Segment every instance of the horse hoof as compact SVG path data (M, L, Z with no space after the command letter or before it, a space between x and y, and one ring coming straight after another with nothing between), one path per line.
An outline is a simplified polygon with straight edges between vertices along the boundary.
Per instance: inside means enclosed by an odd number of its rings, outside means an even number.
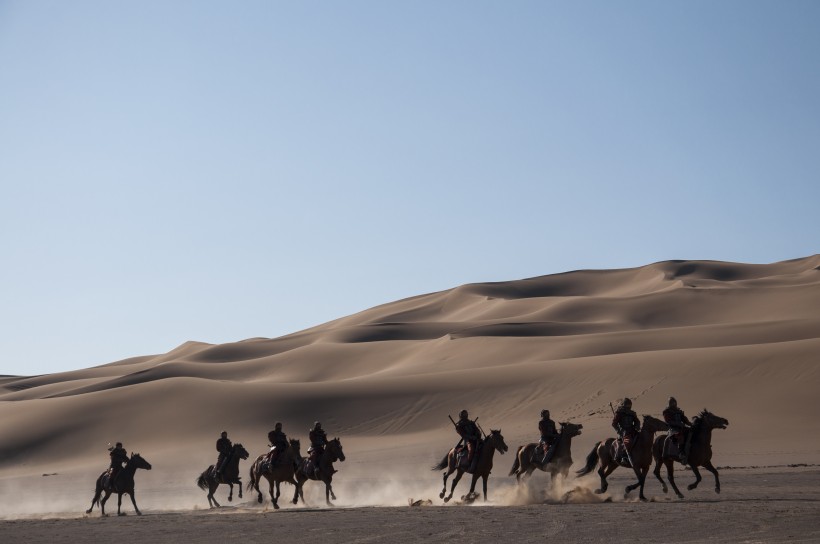
M602 494L606 491L604 490L599 488L594 491L595 494Z
M641 495L640 500L643 502L648 502L648 499L646 497L642 496Z
M230 495L228 498L229 503L230 502L232 502L232 498Z
M281 509L280 508L280 506L278 504L274 503L273 505L275 510Z
M298 500L295 499L291 501L293 505L297 505L298 504Z
M692 490L694 490L696 486L689 484L691 485L687 486L687 489L691 491Z
M443 492L442 493L441 492L439 496L442 500L445 496L445 493Z
M684 499L684 495L679 493L677 495L678 500L679 499Z
M88 510L86 510L86 514L89 514L93 511L90 509Z
M138 511L135 513L139 516L140 516L143 514L139 511Z
M718 494L720 494L720 488L718 487L719 488L715 488L715 492Z
M444 503L448 503L450 501L451 497L447 497L443 499L444 501Z
M126 516L127 514L123 512L124 513L118 513L118 516Z

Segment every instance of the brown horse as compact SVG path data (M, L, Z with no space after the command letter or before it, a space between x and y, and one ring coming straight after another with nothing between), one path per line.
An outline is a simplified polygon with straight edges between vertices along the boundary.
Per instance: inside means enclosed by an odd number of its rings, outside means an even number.
M565 480L572 464L571 447L572 438L581 434L584 425L562 422L558 440L552 459L547 463L540 463L531 461L538 444L532 443L518 448L515 460L509 474L510 476L515 475L519 483L522 477L529 478L535 469L550 472L552 482L560 473Z
M686 462L691 468L697 480L688 486L688 491L696 488L702 479L697 467L702 466L715 475L715 492L720 494L720 484L718 472L711 462L712 453L711 446L711 434L713 429L725 429L729 423L727 419L715 415L705 410L695 417L690 431L691 435L690 451ZM665 436L658 436L653 446L653 455L656 463L654 473L663 486L664 493L669 492L666 484L660 474L661 463L666 466L668 479L678 498L684 497L675 484L674 475L674 462L680 459L669 457L663 457Z
M133 453L125 465L118 473L113 482L109 481L110 475L108 470L104 471L97 479L95 492L91 506L85 513L90 515L95 504L99 504L103 516L108 516L105 512L104 506L112 492L118 494L118 515L121 516L127 515L121 509L122 496L125 492L130 496L137 515L142 515L136 504L134 489L135 485L134 480L134 476L137 469L142 469L151 470L151 465L137 453ZM105 495L100 501L100 497L104 490Z
M250 479L247 485L248 490L255 489L258 495L257 502L263 503L263 495L259 487L262 475L269 481L269 492L274 509L279 509L278 500L280 496L280 482L286 482L298 487L298 484L294 477L296 469L302 459L300 452L300 441L296 439L290 439L288 448L280 454L273 466L267 465L263 468L263 462L267 454L260 455L250 467ZM297 502L294 496L294 505Z
M648 415L644 415L642 427L629 454L632 462L632 467L628 463L622 466L633 469L639 482L626 487L625 496L634 489L640 488L640 499L646 501L643 491L646 477L652 461L652 450L655 432L667 430L668 426L665 422ZM586 466L576 473L581 476L588 474L594 469L600 459L601 465L598 471L601 480L601 488L594 492L599 494L607 491L608 485L606 478L617 468L621 465L614 458L613 443L615 438L610 438L603 442L598 442L587 457Z
M476 498L475 488L478 478L482 477L484 502L487 500L487 481L492 469L494 453L497 449L503 455L508 449L500 430L491 430L490 434L486 436L480 450L475 454L479 456L476 462L476 467L472 475L470 490L467 496L467 500L472 500ZM457 466L455 448L452 448L437 465L432 467L432 471L447 469L443 477L443 489L439 496L447 503L452 498L454 490L463 475L467 470L461 466ZM452 482L449 496L445 497L448 478L454 471L458 471Z
M213 494L220 484L226 484L230 487L228 502L232 501L233 485L238 483L239 494L239 498L242 499L242 488L239 469L239 461L248 459L250 453L239 443L233 445L231 455L221 474L217 477L214 472L214 465L209 466L196 480L196 484L203 490L209 491L207 497L211 508L220 506Z
M296 504L299 497L305 503L303 492L303 485L308 480L313 480L325 482L326 500L327 506L334 506L330 499L337 500L332 488L332 479L333 475L336 471L333 467L333 463L337 461L345 462L345 458L339 438L335 438L327 443L324 451L318 461L318 471L309 470L308 465L309 460L305 459L300 462L295 476L298 483L292 504Z

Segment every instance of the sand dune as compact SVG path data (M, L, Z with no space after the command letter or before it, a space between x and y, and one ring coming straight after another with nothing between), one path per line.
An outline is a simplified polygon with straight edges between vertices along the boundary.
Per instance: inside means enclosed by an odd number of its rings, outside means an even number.
M637 413L660 415L668 395L675 395L690 417L705 407L731 421L730 428L713 436L716 464L820 463L819 383L820 379L820 254L806 258L765 265L699 261L667 261L633 269L580 271L509 282L472 284L391 303L281 338L259 338L219 345L190 341L163 355L136 357L89 369L32 377L0 377L0 477L11 477L66 465L92 473L106 465L106 443L120 440L166 467L194 459L196 466L214 462L213 444L222 428L257 453L265 449L267 431L280 419L289 434L306 441L308 425L321 419L330 434L342 437L350 460L402 459L422 470L456 440L446 416L467 407L487 429L500 427L511 447L535 439L539 409L549 407L555 419L584 423L584 434L573 442L576 460L580 460L596 441L611 435L609 404L624 396L632 396ZM502 475L513 461L505 458Z

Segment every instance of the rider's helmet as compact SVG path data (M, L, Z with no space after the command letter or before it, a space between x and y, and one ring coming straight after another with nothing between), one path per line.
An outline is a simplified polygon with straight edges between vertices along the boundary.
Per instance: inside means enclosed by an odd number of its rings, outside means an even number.
M674 397L670 397L668 401L668 404L670 408L676 408L677 406L677 401Z
M282 423L280 422L276 422L275 425L275 430L277 431L281 431L282 427Z
M322 429L321 428L321 424L319 421L315 421L313 429L316 430Z
M466 419L468 418L468 414L467 410L463 410L459 413L459 417L462 419Z
M123 446L121 442L117 442L116 445L117 448L122 448Z
M545 409L541 411L541 417L544 418L548 419L550 416L550 411Z
M632 405L632 401L628 398L624 398L622 405L624 408L631 409Z
M228 434L227 431L222 431L221 433L221 437L223 438L227 438Z

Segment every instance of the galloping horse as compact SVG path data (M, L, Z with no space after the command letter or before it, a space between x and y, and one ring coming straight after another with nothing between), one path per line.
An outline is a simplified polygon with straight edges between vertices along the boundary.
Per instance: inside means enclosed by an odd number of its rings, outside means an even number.
M151 465L137 453L133 453L125 465L118 473L113 482L109 481L110 477L107 469L97 478L95 494L92 500L91 507L85 512L90 515L95 504L99 504L103 516L108 516L105 512L104 506L112 492L118 494L118 516L127 515L121 509L122 496L125 492L130 496L137 515L142 515L136 504L134 490L134 475L137 469L142 469L151 470ZM100 496L104 490L105 495L100 501Z
M500 430L491 430L490 434L486 436L482 447L477 453L478 457L475 470L472 474L470 490L467 496L471 499L476 497L475 488L479 475L483 481L483 495L485 503L487 499L487 481L493 465L493 457L496 450L504 454L508 449ZM460 466L456 466L456 459L455 448L451 448L441 462L432 467L433 471L448 469L443 478L443 489L439 496L447 503L452 498L454 490L466 470ZM457 474L452 482L449 496L445 497L448 476L457 470Z
M231 455L220 476L216 477L214 473L214 465L209 466L196 480L196 484L203 490L208 490L208 499L210 507L220 507L214 496L214 492L220 484L228 484L230 489L228 499L228 502L232 501L233 484L238 484L239 494L239 498L242 499L242 487L239 475L239 464L240 460L246 460L249 456L249 452L240 444L238 443L233 445Z
M297 487L292 504L296 504L299 497L304 504L303 487L306 480L315 480L325 482L326 500L327 506L334 506L329 499L337 500L332 488L332 479L333 475L336 471L333 467L333 463L337 461L345 462L345 458L339 438L335 438L327 443L323 452L318 462L318 475L312 470L308 475L305 470L309 459L302 460L296 472Z
M539 445L535 443L531 443L525 446L519 446L515 460L509 474L510 476L515 475L518 482L521 482L522 476L528 479L536 468L542 471L549 471L553 482L559 473L566 479L570 468L573 462L571 456L571 442L573 437L580 435L584 425L562 422L558 440L555 452L549 463L540 463L531 461L534 451Z
M725 429L729 423L727 419L715 415L704 409L699 415L694 418L693 424L689 432L692 433L689 454L687 461L696 477L696 481L688 486L688 491L696 488L702 479L697 467L702 466L707 470L714 474L716 487L715 492L720 494L720 483L717 469L711 463L712 452L711 447L711 434L713 429ZM656 463L654 473L663 486L664 493L669 492L666 484L660 474L660 469L662 462L666 466L668 479L678 498L683 498L683 495L676 486L673 473L674 461L679 461L678 459L669 457L662 457L666 437L660 435L655 441L653 448L653 455Z
M263 462L267 455L260 455L251 466L249 475L250 479L247 485L248 490L255 489L258 495L257 502L263 503L263 495L259 487L262 475L269 481L269 491L274 509L279 509L278 500L280 496L280 482L286 482L298 487L297 482L294 477L296 468L302 460L300 452L300 441L296 439L290 439L288 448L280 454L274 465L266 465L263 472ZM296 496L292 502L296 505Z
M642 427L629 454L632 462L632 467L638 479L637 483L627 486L625 490L625 495L639 487L641 500L646 501L643 491L646 477L652 461L652 449L655 432L667 430L668 426L665 422L648 415L644 415ZM615 438L610 438L603 442L598 442L587 457L586 466L576 473L581 476L588 474L594 469L600 458L601 466L598 471L601 481L601 488L594 492L599 494L607 491L608 485L606 478L617 468L621 466L614 458L613 443Z

